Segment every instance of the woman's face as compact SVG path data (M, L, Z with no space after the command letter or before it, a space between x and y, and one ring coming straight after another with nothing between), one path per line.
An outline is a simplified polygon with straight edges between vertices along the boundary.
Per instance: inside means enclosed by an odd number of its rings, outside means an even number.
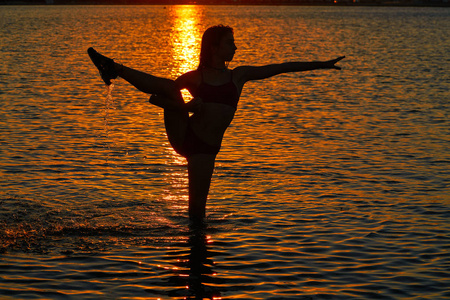
M232 33L228 33L224 36L223 36L218 47L217 47L215 52L219 57L225 61L230 61L233 59L235 52L237 49L235 42L234 37Z

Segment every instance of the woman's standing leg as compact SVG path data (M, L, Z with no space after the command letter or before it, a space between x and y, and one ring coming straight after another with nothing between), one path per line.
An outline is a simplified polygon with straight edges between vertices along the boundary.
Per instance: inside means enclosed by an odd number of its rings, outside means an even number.
M188 158L189 195L189 216L192 223L200 223L205 219L206 204L215 163L215 159L216 155L210 154L196 154Z

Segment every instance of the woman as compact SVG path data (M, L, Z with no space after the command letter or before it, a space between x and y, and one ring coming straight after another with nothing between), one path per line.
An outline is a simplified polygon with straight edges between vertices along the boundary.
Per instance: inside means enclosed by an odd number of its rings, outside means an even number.
M189 193L189 216L191 221L195 223L201 223L205 216L205 208L216 157L220 149L223 136L234 117L241 92L245 83L249 81L268 78L282 73L306 71L318 69L341 69L334 65L345 57L343 56L329 61L319 62L292 62L255 67L251 66L241 66L234 69L229 69L228 64L232 59L237 49L234 39L233 31L231 27L219 25L208 28L202 38L200 60L197 70L191 71L182 75L174 81L157 77L137 71L116 63L112 60L101 55L91 48L88 52L106 84L111 84L110 80L119 76L127 81L143 92L151 94L150 102L164 109L165 126L169 140L175 151L186 158L188 163ZM186 89L195 97L191 102L185 103L181 95L180 89ZM189 111L194 113L189 117Z

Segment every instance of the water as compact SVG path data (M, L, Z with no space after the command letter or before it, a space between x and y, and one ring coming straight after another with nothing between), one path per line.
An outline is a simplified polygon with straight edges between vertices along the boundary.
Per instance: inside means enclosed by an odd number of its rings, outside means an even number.
M0 252L0 294L2 299L260 299L442 299L450 297L449 129L450 10L441 8L166 6L60 6L54 7L0 6L0 96ZM342 71L320 71L283 75L246 85L235 120L226 135L218 161L207 209L208 225L203 231L188 230L186 162L171 149L163 130L162 111L147 104L148 97L117 79L110 99L85 50L91 46L123 63L155 75L173 78L196 67L201 34L207 27L220 23L234 26L238 52L230 67L246 64L256 65L293 60L324 60L346 54Z

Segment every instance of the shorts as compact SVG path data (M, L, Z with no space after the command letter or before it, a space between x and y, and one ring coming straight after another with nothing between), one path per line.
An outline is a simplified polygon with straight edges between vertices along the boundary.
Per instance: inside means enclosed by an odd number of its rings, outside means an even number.
M177 151L179 154L187 158L193 155L198 154L210 154L217 155L220 150L220 146L214 146L207 143L200 139L197 134L193 131L192 127L188 124L184 141L182 145L182 149L179 151Z

